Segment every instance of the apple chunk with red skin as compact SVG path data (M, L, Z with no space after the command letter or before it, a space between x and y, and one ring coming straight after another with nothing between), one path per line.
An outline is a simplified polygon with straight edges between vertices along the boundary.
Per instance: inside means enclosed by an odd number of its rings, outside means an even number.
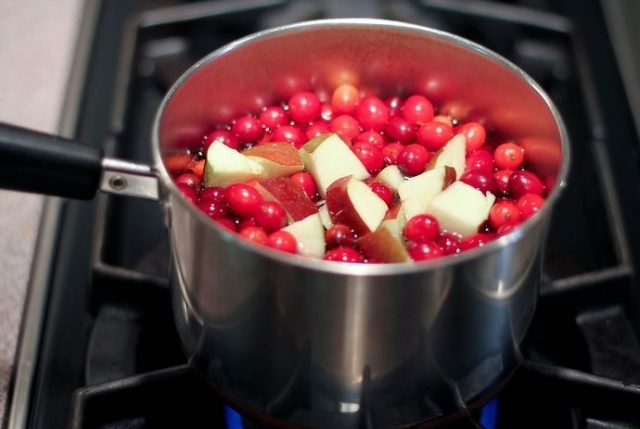
M433 157L426 169L430 170L446 166L453 168L455 171L455 175L454 180L459 180L464 172L466 164L466 144L464 134L458 134L448 141Z
M255 187L262 195L265 200L279 202L286 211L289 222L295 222L301 220L318 212L317 207L301 188L294 183L289 177L277 177L260 181Z
M207 159L205 164L204 177L204 183L206 187L216 186L225 187L234 183L245 182L260 178L264 172L264 168L258 163L239 152L227 146L218 140L216 140L210 146L207 151Z
M271 142L258 145L244 151L242 154L261 165L264 170L262 177L266 179L276 177L290 176L304 169L304 164L297 150L290 144L286 142Z
M368 179L370 175L365 167L362 163L345 142L336 134L323 134L312 139L305 144L299 151L301 158L303 159L306 170L312 175L317 185L320 196L324 198L326 195L328 187L337 180L348 175L352 175L355 179L362 180Z
M407 221L405 213L401 203L399 203L394 206L390 208L382 222L379 228L385 228L395 237L399 240L403 240L403 230L405 225Z
M290 233L295 237L297 245L297 253L302 255L320 258L324 255L326 246L325 241L325 231L318 212L299 221L293 223L282 229L282 230Z
M443 191L430 200L426 212L436 217L442 229L459 234L464 238L477 232L479 227L488 217L492 206L495 201L495 196L489 192L485 194L463 182L456 181Z
M337 180L328 187L327 191L326 204L333 224L344 224L352 228L358 235L362 236L368 232L376 230L384 218L388 208L385 202L372 191L365 183L355 179L351 176L347 176Z
M455 173L454 169L448 166L442 166L435 169L430 170L413 177L400 184L398 188L398 193L407 219L426 212L429 201L433 198L451 183L455 177Z
M357 245L364 256L373 262L393 263L406 262L411 260L407 251L403 243L390 232L387 228L382 227L375 231L367 233L357 241Z
M402 173L397 165L389 165L382 170L376 177L376 181L377 180L384 184L388 187L395 193L397 193L398 187L406 180Z

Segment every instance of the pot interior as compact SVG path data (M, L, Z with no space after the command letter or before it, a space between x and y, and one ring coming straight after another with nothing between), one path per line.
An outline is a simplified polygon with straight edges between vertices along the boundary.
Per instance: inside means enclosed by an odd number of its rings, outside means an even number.
M539 88L523 73L495 54L467 40L429 29L386 21L352 19L344 20L316 21L258 33L215 51L190 69L171 90L159 114L156 131L162 155L197 147L206 132L239 116L260 111L267 104L285 100L298 91L316 91L327 100L337 85L350 82L366 93L383 97L418 93L427 96L439 110L462 120L473 120L486 124L497 138L509 138L527 147L527 168L535 172L550 187L557 181L561 169L563 150L563 131L557 114ZM168 178L165 168L161 167L163 177Z

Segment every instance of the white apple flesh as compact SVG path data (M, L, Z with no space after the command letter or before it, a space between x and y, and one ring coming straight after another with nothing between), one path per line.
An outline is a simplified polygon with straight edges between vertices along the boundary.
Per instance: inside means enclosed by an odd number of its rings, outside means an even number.
M370 175L365 167L344 141L336 134L324 134L313 139L306 143L300 150L300 155L304 163L306 169L313 177L317 185L319 194L322 198L326 197L326 192L329 186L337 180L346 176L352 176L358 180L363 180L368 179Z
M206 187L216 186L225 187L234 183L243 182L260 178L264 172L264 168L258 163L250 159L241 153L216 140L210 146L207 152L204 175L204 183Z
M333 226L333 222L332 222L326 203L318 208L318 212L320 216L323 225L325 229L329 229Z
M376 177L376 181L377 180L384 184L388 187L396 194L399 186L404 182L405 182L405 178L397 165L389 165L382 170Z
M403 182L398 188L398 192L406 218L409 219L417 215L426 213L427 207L432 198L442 191L445 183L445 167L438 167L415 176Z
M428 170L448 166L454 168L456 173L456 180L459 180L464 172L466 161L466 144L464 135L458 134L451 139L435 154L427 168Z
M403 240L403 230L406 223L406 216L402 207L402 204L398 204L390 209L381 223L380 228L384 228L388 230L391 234L399 240Z
M322 258L325 252L325 231L320 218L319 214L316 213L297 222L293 223L282 229L290 233L295 237L297 244L297 253L303 255L318 258Z
M334 224L340 223L349 226L359 235L363 235L368 232L376 230L384 218L388 208L385 202L372 191L368 185L350 176L336 180L327 191L326 203L331 219Z
M442 229L459 234L464 238L472 234L477 232L479 227L488 217L492 206L495 201L495 197L492 193L488 192L484 194L480 191L460 181L456 181L429 201L427 212L437 218Z

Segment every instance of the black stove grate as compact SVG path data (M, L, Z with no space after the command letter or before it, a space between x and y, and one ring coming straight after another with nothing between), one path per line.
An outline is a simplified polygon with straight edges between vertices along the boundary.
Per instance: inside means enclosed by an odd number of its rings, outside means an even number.
M369 16L408 21L453 32L485 45L512 60L539 81L558 106L567 124L575 153L568 190L557 207L545 249L544 276L538 309L524 349L525 362L490 407L452 424L456 427L491 427L487 415L498 409L497 428L567 427L571 428L630 427L640 422L640 349L629 320L633 270L616 183L616 172L609 159L616 146L606 136L611 125L600 104L596 80L615 77L593 75L590 51L581 29L588 18L576 15L574 2L444 0L351 2L339 1L228 0L160 6L140 2L110 1L102 4L78 135L104 143L106 153L140 162L151 162L148 146L153 115L169 86L190 64L217 47L254 31L300 20L344 16ZM33 401L31 427L50 427L46 423L70 421L74 428L224 427L225 411L214 391L187 368L172 321L167 276L169 254L161 211L155 203L100 194L94 208L71 203L67 214L69 227L76 225L74 239L93 242L90 262L92 279L66 285L65 292L52 292L47 339L39 367L39 390ZM62 302L69 298L84 310L68 319L83 321L76 326L65 324ZM362 406L360 428L376 427L375 411ZM66 363L51 357L60 343L74 348ZM64 342L65 332L79 335L76 343ZM78 228L86 226L87 234L78 239ZM62 386L50 387L60 377L66 377ZM72 238L65 238L62 246L73 247ZM74 225L74 216L91 219ZM107 105L96 106L98 95ZM87 257L67 260L70 265Z

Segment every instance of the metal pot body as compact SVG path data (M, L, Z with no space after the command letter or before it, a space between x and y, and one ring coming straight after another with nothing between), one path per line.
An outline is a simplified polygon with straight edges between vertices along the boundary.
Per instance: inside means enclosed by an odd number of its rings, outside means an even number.
M520 346L535 310L541 267L541 251L551 211L567 177L569 153L567 138L560 116L542 90L517 68L493 53L463 39L426 28L386 21L350 19L309 22L262 32L226 46L200 61L175 84L160 108L155 122L153 148L159 173L173 253L172 282L176 325L191 363L234 405L276 423L322 427L357 427L365 418L377 427L401 427L463 412L505 381L518 363ZM527 145L527 164L549 185L555 184L542 210L516 230L482 248L427 263L370 265L340 264L281 254L247 243L212 222L181 196L162 164L165 155L195 146L206 129L303 90L328 93L342 82L350 82L379 97L420 92L459 116L486 122L499 134Z

